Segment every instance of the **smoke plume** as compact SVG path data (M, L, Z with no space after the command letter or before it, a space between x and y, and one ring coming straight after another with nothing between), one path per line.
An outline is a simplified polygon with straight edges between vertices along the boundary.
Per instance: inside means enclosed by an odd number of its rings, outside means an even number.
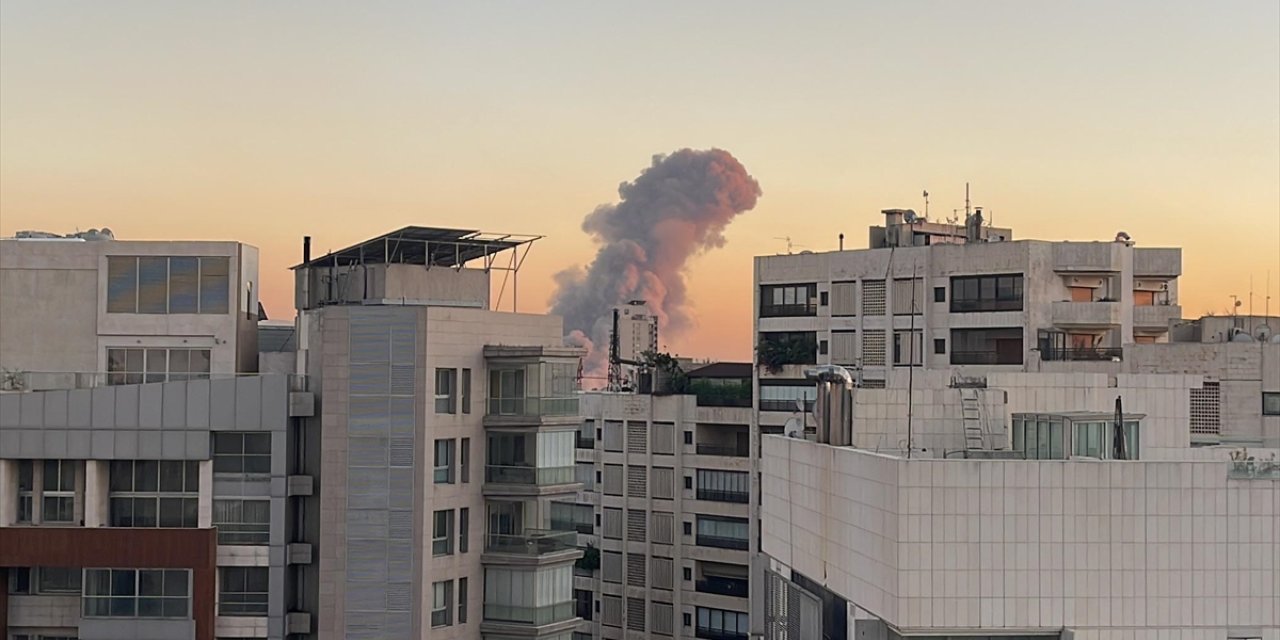
M660 335L677 335L690 324L684 270L689 258L725 244L723 229L737 215L753 208L761 194L759 184L731 154L721 149L700 150L683 149L668 155L654 155L651 165L633 181L619 185L620 202L599 206L583 220L582 227L600 246L594 259L588 266L568 268L554 276L558 287L551 300L553 312L564 317L567 343L589 349L583 375L602 379L583 384L602 385L607 371L608 342L613 307L631 300L645 300L651 313L657 315Z

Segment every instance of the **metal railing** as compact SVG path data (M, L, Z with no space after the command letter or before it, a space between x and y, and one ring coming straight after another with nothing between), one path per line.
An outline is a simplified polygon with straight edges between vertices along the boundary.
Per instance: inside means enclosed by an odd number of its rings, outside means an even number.
M695 583L695 590L698 592L745 598L749 596L749 581L744 578L731 578L712 576L708 576Z
M739 550L749 550L749 540L742 538L734 538L701 534L696 534L696 546L712 547Z
M696 492L696 496L698 500L703 500L734 503L749 503L750 499L750 495L749 491L736 491L707 489L699 488Z
M700 626L695 628L695 637L711 640L745 640L750 636L745 632L739 632Z
M1123 348L1115 347L1099 347L1095 348L1085 348L1049 349L1041 351L1041 359L1045 361L1110 361L1123 358Z
M793 317L816 316L818 305L815 303L800 303L796 304L762 304L760 308L760 317L764 318L777 317Z
M1010 311L1023 311L1023 305L1022 298L1014 299L970 299L952 298L950 305L950 312L987 312Z
M544 467L501 465L486 465L485 470L485 482L497 484L544 485L569 484L575 482L575 467Z
M485 621L524 623L538 626L567 621L576 617L576 602L570 601L561 603L539 607L519 607L485 602L483 609Z
M488 415L493 416L528 417L553 416L574 416L578 414L579 397L550 397L488 398Z
M760 399L760 411L767 411L795 412L798 410L795 399L780 400L776 399ZM805 400L804 405L807 412L814 412L815 400Z
M737 457L749 457L749 445L727 444L729 445L705 443L698 443L695 447L696 453L700 455L711 455Z
M284 375L288 377L289 391L304 392L309 390L309 381L307 375L268 373L209 373L205 372L191 373L144 374L140 372L79 372L57 371L0 371L0 392L10 392L85 389L120 385L203 380L231 380L250 377Z
M1273 460L1233 460L1228 463L1228 478L1246 480L1280 480L1280 462Z
M495 534L487 534L485 550L488 553L497 553L530 556L539 556L573 549L577 549L577 531L562 531L530 529L519 535Z
M1022 365L1022 355L1021 351L1003 358L1002 353L994 350L985 350L981 351L951 351L951 364L960 365Z

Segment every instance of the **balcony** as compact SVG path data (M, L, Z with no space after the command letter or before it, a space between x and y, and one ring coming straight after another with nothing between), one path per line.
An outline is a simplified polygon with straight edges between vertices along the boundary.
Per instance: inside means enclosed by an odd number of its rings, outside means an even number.
M1140 305L1134 307L1133 316L1133 321L1135 328L1151 330L1156 329L1167 331L1171 320L1180 320L1182 316L1182 309L1179 305L1165 304L1157 304L1155 305Z
M760 308L760 318L787 317L799 317L816 316L818 306L815 302L792 304L762 304Z
M570 621L576 619L576 603L572 601L539 607L525 607L511 606L485 602L483 608L484 622L512 623L539 626L547 625Z
M1052 303L1051 314L1053 325L1060 327L1105 327L1120 325L1120 304L1116 302L1101 301L1087 302L1058 301Z
M510 485L543 486L570 484L575 482L575 467L544 467L501 465L486 465L485 470L485 482L491 484Z
M530 529L519 535L488 534L486 540L485 553L525 556L531 558L563 553L567 551L578 552L576 531Z
M695 637L711 640L747 640L749 636L746 632L731 631L700 626L695 628Z
M1120 271L1120 251L1124 245L1114 242L1063 242L1053 244L1054 271L1070 273L1108 273Z
M708 576L694 584L697 592L744 598L749 597L749 581L744 578L735 578L712 576Z
M575 396L568 397L533 397L511 398L489 398L487 416L494 417L538 418L545 417L577 416L579 399Z
M699 500L745 504L750 502L750 493L745 491L736 491L705 489L700 488L696 492L696 498Z
M1123 349L1118 347L1096 347L1092 348L1057 348L1041 350L1041 361L1085 361L1102 362L1118 360L1123 358Z
M742 538L737 538L718 536L703 534L696 534L696 546L710 547L745 551L749 549L749 540Z
M1181 249L1175 248L1140 248L1134 250L1133 269L1135 277L1166 278L1174 278L1181 275Z
M749 444L745 443L739 444L729 444L697 443L695 450L698 455L707 455L737 457L750 457Z

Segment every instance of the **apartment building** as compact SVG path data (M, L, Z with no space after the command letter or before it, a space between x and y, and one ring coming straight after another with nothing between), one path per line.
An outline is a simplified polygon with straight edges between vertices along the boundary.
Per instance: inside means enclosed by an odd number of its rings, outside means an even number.
M584 638L657 637L731 639L748 637L750 621L749 581L752 550L757 549L755 470L749 364L722 363L690 371L691 393L679 395L592 393L583 396L581 429L577 441L577 475L584 487L574 502L566 500L552 506L559 514L557 528L578 530L590 556L577 566L574 589L582 622L577 632Z
M888 389L857 389L856 414L847 425L854 446L838 446L801 438L766 435L762 444L762 550L768 559L766 638L819 636L785 634L822 633L831 638L940 638L960 635L999 638L1280 638L1277 522L1280 518L1280 465L1275 448L1193 447L1185 426L1193 411L1188 392L1204 385L1204 376L1187 374L1052 374L992 372L981 376L995 428L988 446L976 452L965 447L964 420L944 396L961 391L947 372L917 372L910 390L904 372L891 373ZM906 438L909 406L916 412L910 452L891 444Z
M316 392L322 428L318 438L307 442L305 457L318 466L319 495L311 499L320 517L305 523L320 545L309 603L318 611L317 638L569 638L578 621L573 601L573 563L583 555L574 542L575 533L551 531L552 500L576 494L580 487L574 475L574 442L579 423L576 375L580 350L563 348L563 324L558 317L490 311L489 269L463 266L474 260L489 266L495 253L514 249L531 239L411 226L297 265L298 360Z
M257 376L257 251L236 242L118 242L106 233L57 238L51 234L26 234L24 238L0 240L0 364L4 372L0 409L0 628L7 638L126 638L305 637L310 617L292 599L299 589L293 565L307 562L311 547L291 529L290 517L301 514L298 495L310 491L310 477L296 473L286 445L302 431L314 405L303 380L285 375Z

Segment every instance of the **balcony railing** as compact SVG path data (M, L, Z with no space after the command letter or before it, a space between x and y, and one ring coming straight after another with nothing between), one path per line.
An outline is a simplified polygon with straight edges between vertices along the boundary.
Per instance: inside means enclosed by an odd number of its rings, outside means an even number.
M739 457L749 457L749 446L745 444L740 445L736 444L722 444L698 443L696 446L696 453L700 455L709 455Z
M558 519L552 516L550 523L552 530L559 531L576 531L577 533L590 534L594 534L594 528L592 522L581 522Z
M742 578L732 578L709 576L698 581L694 585L697 592L745 598L749 596L749 580Z
M760 411L767 411L792 412L797 412L798 408L795 399L760 399ZM814 412L815 400L806 400L804 403L805 411L810 412Z
M1041 359L1045 361L1110 361L1123 358L1123 349L1118 347L1099 347L1095 348L1050 349L1041 351Z
M699 488L696 492L697 499L711 501L749 504L751 494L747 491L736 491L707 489Z
M520 535L487 534L485 552L528 556L535 557L573 549L577 549L577 531L538 530L531 529Z
M951 351L951 364L960 365L1022 365L1022 355L1020 351L1015 354L1006 354L992 350L988 351Z
M596 441L594 437L584 437L580 432L575 439L575 446L579 449L594 449Z
M486 465L485 482L497 484L532 485L546 485L569 484L575 482L575 467L544 467L497 465Z
M745 640L749 637L748 633L698 626L695 630L695 637L711 640Z
M1023 302L1022 298L1012 299L965 299L953 298L950 304L950 312L984 312L1023 311Z
M1243 480L1280 480L1280 462L1273 460L1234 460L1228 463L1228 478Z
M528 417L555 416L574 416L578 414L579 399L574 397L516 398L488 398L488 415L493 416Z
M520 607L489 603L484 603L484 619L488 621L531 624L537 626L551 624L570 620L576 617L576 603L572 601L540 607Z
M800 303L798 304L761 305L760 310L760 317L764 318L777 317L792 317L817 316L817 303Z
M701 534L696 534L696 546L712 547L739 550L749 550L749 540L742 538L734 538Z
M140 374L121 372L59 372L37 371L10 371L0 373L0 392L84 389L118 385L203 380L220 380L279 375L287 375L289 391L306 392L310 386L307 376L295 374L245 373L221 373L217 372L153 374L151 380Z

